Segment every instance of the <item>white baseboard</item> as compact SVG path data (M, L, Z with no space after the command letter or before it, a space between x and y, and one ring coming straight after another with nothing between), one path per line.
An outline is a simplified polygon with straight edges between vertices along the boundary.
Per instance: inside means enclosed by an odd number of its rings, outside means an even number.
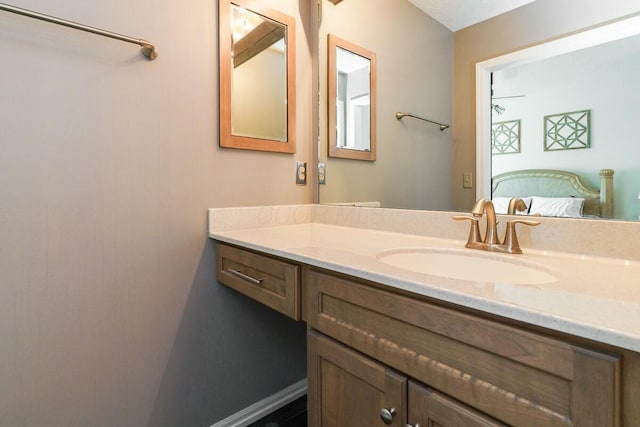
M212 425L211 427L245 427L252 423L297 399L307 393L307 380L304 379L242 410Z

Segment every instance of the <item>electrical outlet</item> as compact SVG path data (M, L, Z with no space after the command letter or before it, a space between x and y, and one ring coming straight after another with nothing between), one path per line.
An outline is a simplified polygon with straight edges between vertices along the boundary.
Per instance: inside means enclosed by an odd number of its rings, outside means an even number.
M307 175L306 162L304 162L296 161L296 184L299 185L306 185L307 181Z
M326 184L326 164L324 163L318 163L318 182L321 186Z
M465 189L469 189L473 188L473 177L472 173L463 173L463 188Z

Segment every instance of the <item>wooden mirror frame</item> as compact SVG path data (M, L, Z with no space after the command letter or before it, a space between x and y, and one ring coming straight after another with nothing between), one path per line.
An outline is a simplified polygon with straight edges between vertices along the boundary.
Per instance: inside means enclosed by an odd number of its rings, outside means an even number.
M372 161L376 161L376 54L373 52L356 45L350 42L339 38L332 34L328 34L328 137L329 157L350 159ZM370 150L366 151L340 148L337 145L337 120L336 101L337 93L336 50L338 47L368 59L370 63Z
M220 147L286 153L296 153L296 148L296 54L296 44L295 19L280 12L263 7L251 0L219 0L219 75ZM232 4L256 13L286 26L286 33L285 40L286 44L287 78L287 141L233 135L231 121L232 58L231 17L231 8Z

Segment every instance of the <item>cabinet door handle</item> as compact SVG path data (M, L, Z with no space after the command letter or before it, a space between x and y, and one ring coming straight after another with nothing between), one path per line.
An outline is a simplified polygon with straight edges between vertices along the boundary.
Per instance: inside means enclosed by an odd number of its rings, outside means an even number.
M383 422L388 425L392 424L393 420L393 417L397 414L397 410L394 408L386 409L388 408L382 408L380 412L380 416Z
M243 273L239 270L227 269L228 272L235 276L250 282L257 285L261 284L264 279L265 278L255 278L250 276Z
M421 427L420 424L410 425L412 424L406 424L405 427Z

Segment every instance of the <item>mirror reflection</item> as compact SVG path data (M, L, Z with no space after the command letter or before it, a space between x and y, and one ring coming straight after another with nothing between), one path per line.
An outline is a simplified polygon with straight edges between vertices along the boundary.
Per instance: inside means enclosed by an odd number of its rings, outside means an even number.
M372 161L376 159L375 138L376 134L375 130L376 94L375 85L376 77L376 58L374 53L331 34L328 37L329 54L328 65L330 72L328 85L329 89L329 127L330 139L329 156Z
M450 205L451 134L419 120L397 120L397 111L406 111L447 123L451 121L452 99L452 71L453 42L452 33L406 0L392 0L376 1L374 7L370 0L350 0L334 5L327 0L323 0L322 16L319 38L319 63L320 105L329 107L320 109L319 161L326 164L326 184L319 185L320 203L361 204L369 206L396 207L415 209L448 209ZM332 130L336 126L328 124L334 115L328 111L335 102L329 92L329 70L336 70L327 63L330 57L329 34L375 53L375 88L376 101L371 103L375 134L375 161L358 161L330 156ZM352 153L367 154L367 151L343 150ZM357 52L345 45L340 45L350 52Z
M523 170L553 170L575 174L575 179L593 191L593 195L568 189L563 192L550 186L559 184L547 175L544 182L530 177L509 190L519 197L552 195L553 199L538 201L546 203L552 201L557 204L561 196L572 197L566 203L573 203L585 199L584 205L573 209L548 210L544 207L530 206L529 213L550 216L567 216L585 218L609 218L631 220L638 220L638 184L640 180L640 145L633 125L640 102L640 83L636 77L640 69L640 36L632 36L536 61L507 66L492 72L492 85L493 97L491 102L492 138L491 173L495 199L496 183ZM596 210L587 206L594 197L600 206Z
M287 91L286 45L285 40L287 26L239 6L232 4L231 17L233 25L232 32L232 55L233 59L231 105L231 126L233 135L274 140L283 142L287 141L287 105L286 101Z
M425 117L434 117L446 123L450 120L452 90L452 68L447 66L452 56L447 56L447 49L453 51L451 34L438 34L438 25L425 14L401 0L393 1L393 9L381 1L373 11L364 1L353 0L334 7L324 2L320 39L329 31L370 46L378 55L378 163L392 159L386 167L386 180L380 180L376 168L340 167L327 162L327 185L320 185L320 203L350 203L377 201L384 207L439 210L451 210L455 197L459 204L460 194L466 190L476 196L482 176L471 176L471 184L464 190L453 187L451 173L453 163L452 156L440 147L452 148L448 140L439 145L437 129L419 127L420 137L408 134L414 121L399 122L387 119L387 105L393 111L410 111ZM640 42L634 38L627 41L627 47L606 46L607 39L594 40L597 51L592 57L577 58L578 51L564 55L575 68L550 68L547 75L530 73L514 68L495 75L495 105L504 110L500 116L494 110L493 123L520 120L521 153L494 155L495 171L491 171L491 146L478 145L477 157L486 156L486 188L477 196L491 197L491 177L513 170L546 169L576 172L590 188L602 189L600 170L613 169L613 219L637 220L640 215L640 157L638 139L634 134L640 91L637 87L639 52L634 51ZM544 117L590 110L590 143L588 148L544 151ZM366 10L367 28L376 28L380 31L357 30L353 24ZM475 93L460 94L458 102L473 105ZM538 110L534 114L517 109L529 103ZM321 134L319 154L323 154L324 140ZM392 58L397 67L388 66L386 58ZM455 154L472 158L473 152ZM428 144L413 144L419 137ZM411 156L402 152L408 145ZM535 40L536 34L522 34ZM575 98L576 92L589 98ZM503 51L509 50L510 43L505 43ZM422 46L417 46L421 40L429 40ZM321 124L327 122L321 111ZM469 73L468 80L474 80L476 76ZM455 48L463 52L465 47L461 45ZM609 66L601 62L609 57ZM398 56L403 52L411 52L403 57ZM404 177L412 177L416 185ZM387 152L388 144L395 148ZM490 128L486 133L490 142Z
M286 15L243 0L221 0L219 4L220 12L219 30L220 34L219 58L220 72L220 145L224 147L290 153L295 153L295 19Z
M365 151L370 151L371 147L370 116L371 107L370 84L369 76L370 70L370 60L338 46L336 49L337 93L336 99L337 135L336 145L341 148Z

